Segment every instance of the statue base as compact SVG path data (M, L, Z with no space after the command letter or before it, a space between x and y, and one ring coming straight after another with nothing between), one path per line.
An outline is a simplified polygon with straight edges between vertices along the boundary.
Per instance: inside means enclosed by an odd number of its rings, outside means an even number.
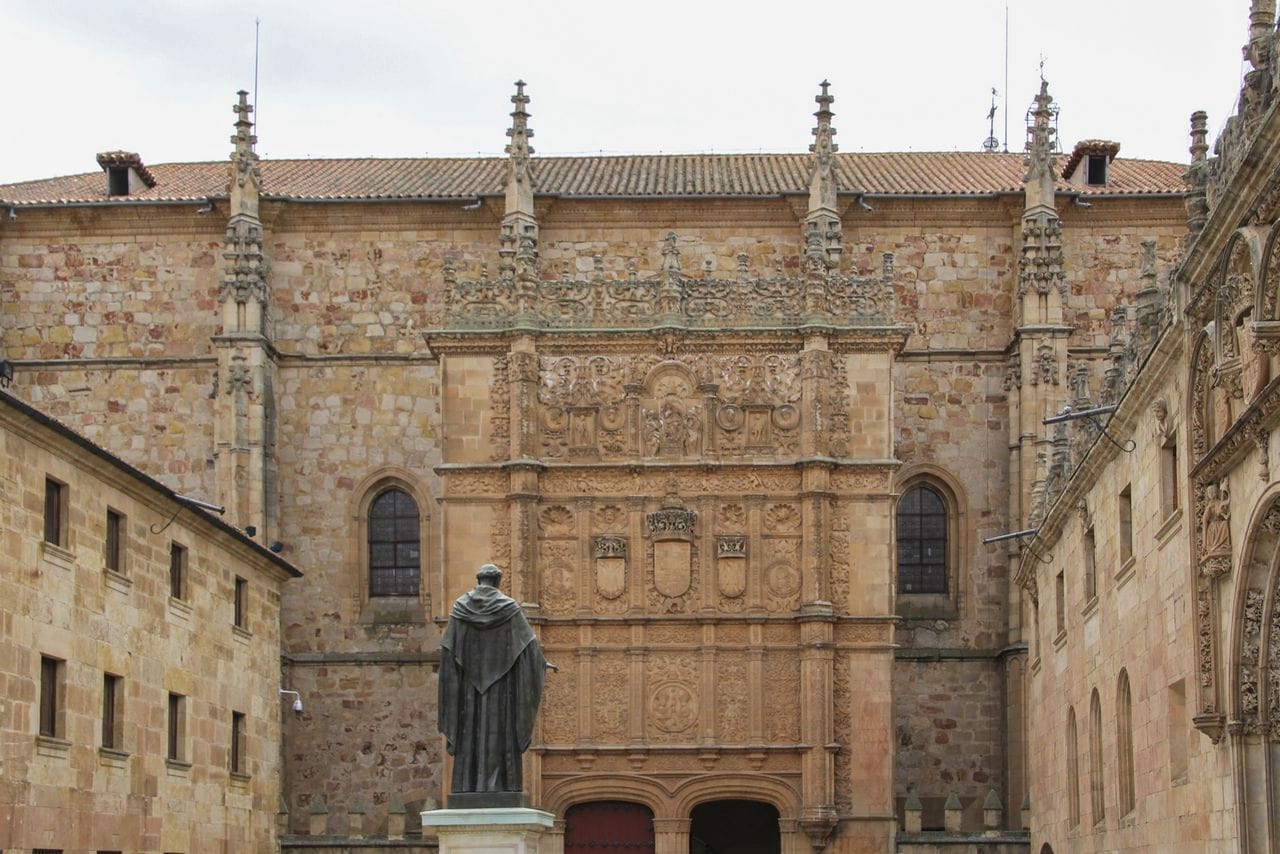
M529 808L529 797L523 792L458 792L449 794L447 800L447 809L498 809Z
M539 847L554 822L554 814L525 807L491 808L460 808L455 805L454 795L449 797L449 809L423 811L420 815L423 831L434 830L438 839L438 854L539 854ZM522 793L497 793L517 796ZM462 793L467 794L494 794L490 793Z

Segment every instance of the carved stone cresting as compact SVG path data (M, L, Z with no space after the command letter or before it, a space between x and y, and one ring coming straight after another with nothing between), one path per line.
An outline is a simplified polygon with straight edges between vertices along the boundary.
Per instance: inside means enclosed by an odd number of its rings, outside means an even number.
M797 277L739 275L731 279L686 276L679 267L679 237L670 233L662 244L662 268L653 278L538 278L532 267L522 279L515 268L504 266L498 279L459 280L455 275L445 280L445 325L451 330L490 330L522 325L551 329L648 328L671 322L690 327L710 328L795 326L818 319L840 327L888 326L894 323L893 264L889 255L877 275L846 274L825 265L839 244L835 227L814 231L823 259L822 270Z

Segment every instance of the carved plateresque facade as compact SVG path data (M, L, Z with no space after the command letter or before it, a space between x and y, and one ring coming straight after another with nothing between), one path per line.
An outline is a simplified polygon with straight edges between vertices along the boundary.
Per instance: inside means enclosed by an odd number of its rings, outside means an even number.
M598 254L588 274L542 275L522 91L516 97L498 277L465 278L447 261L444 327L427 335L447 391L443 410L442 521L447 598L469 586L470 568L490 556L516 569L512 590L536 617L547 656L563 666L549 681L531 779L533 800L560 814L573 804L630 792L655 805L658 851L682 851L688 847L687 810L708 797L751 797L777 806L786 851L822 848L841 821L847 850L884 850L893 836L891 679L894 631L891 537L893 361L908 332L895 323L892 255L868 276L841 267L842 241L832 162L831 98L824 83L817 114L802 271L760 275L741 254L731 277L683 271L677 233L664 235L657 275L606 276ZM466 401L488 395L488 418L479 418Z
M1142 269L1149 283L1139 290L1125 338L1113 334L1110 371L1098 398L1083 397L1084 406L1115 405L1101 437L1099 421L1062 431L1063 464L1051 467L1043 504L1049 508L1023 558L1018 577L1033 598L1039 623L1032 655L1033 740L1046 748L1032 775L1032 850L1124 851L1143 846L1260 853L1280 848L1280 813L1275 796L1280 753L1280 492L1272 434L1280 421L1280 117L1275 4L1254 0L1244 54L1249 63L1236 114L1228 119L1210 159L1203 111L1191 116L1187 246L1166 278L1149 260Z
M1019 556L981 539L1038 523L1079 451L1039 421L1095 388L1118 399L1133 336L1120 334L1127 311L1175 259L1186 231L1181 165L1114 159L1116 144L1094 141L1076 153L1105 157L1109 178L1089 184L1056 151L1047 84L1032 109L1027 154L838 154L828 85L819 92L813 145L807 155L533 158L524 84L517 84L506 158L396 161L258 161L246 96L237 104L232 164L143 164L135 154L104 154L104 169L127 169L132 196L102 196L99 175L0 187L15 218L0 217L0 329L18 393L174 487L227 504L228 520L305 568L281 600L284 684L303 693L306 711L283 722L284 847L312 845L318 835L369 848L417 837L415 811L440 801L448 771L435 726L435 659L447 609L485 561L500 564L554 663L525 777L533 803L558 814L553 846L571 842L574 807L623 800L648 809L660 854L688 852L700 805L747 800L766 809L786 853L930 850L940 832L1026 850L1028 602L1014 580ZM389 488L413 499L420 531L420 572L411 591L371 589L369 508ZM927 592L901 588L897 576L899 499L924 486L945 508L941 574Z

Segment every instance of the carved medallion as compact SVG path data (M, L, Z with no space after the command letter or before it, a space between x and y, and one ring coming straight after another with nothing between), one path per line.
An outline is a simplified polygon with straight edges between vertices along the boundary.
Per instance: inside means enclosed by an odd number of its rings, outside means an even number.
M666 682L655 687L649 699L649 716L657 728L667 733L678 733L690 729L697 720L698 710L697 698L690 686L674 682Z

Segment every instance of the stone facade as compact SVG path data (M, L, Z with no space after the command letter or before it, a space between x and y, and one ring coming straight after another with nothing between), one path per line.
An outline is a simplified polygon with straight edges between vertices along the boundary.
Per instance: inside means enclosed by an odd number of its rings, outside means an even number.
M275 810L281 788L281 708L279 659L281 590L297 569L177 496L173 492L28 406L0 391L0 528L6 572L0 587L0 679L5 743L0 774L0 799L7 820L0 826L0 844L5 850L276 851ZM171 575L173 542L184 547L184 577L175 597Z
M1050 464L1043 482L1045 514L1023 557L1017 576L1029 593L1036 630L1031 665L1032 742L1042 746L1042 761L1031 764L1032 850L1123 851L1144 847L1171 851L1272 851L1280 844L1280 817L1274 795L1280 692L1280 614L1277 602L1280 509L1272 435L1280 415L1276 268L1272 265L1280 219L1275 187L1280 168L1274 4L1254 2L1245 54L1250 63L1238 113L1228 119L1212 159L1207 156L1204 113L1193 114L1187 247L1167 279L1146 261L1138 269L1146 278L1122 337L1113 332L1104 384L1081 402L1114 407L1101 437L1098 424L1078 421L1061 433L1062 465Z
M441 803L448 765L435 726L435 665L444 616L482 562L498 562L555 663L526 775L534 805L557 813L552 845L564 844L570 807L620 798L649 808L661 854L688 850L695 806L748 798L775 810L783 849L853 852L939 844L1026 846L1029 609L1015 580L1018 555L982 541L1042 518L1053 444L1040 419L1108 382L1114 316L1178 258L1186 230L1181 165L1114 160L1110 182L1090 187L1062 179L1047 86L1034 107L1027 155L841 155L835 151L831 96L823 85L809 154L678 158L533 158L523 84L518 86L506 160L258 162L246 98L238 104L232 163L155 165L134 196L103 199L98 175L0 188L16 217L0 219L0 336L19 394L179 491L225 502L230 522L305 567L280 600L284 682L304 695L306 711L282 724L285 846L314 835L357 847L417 833L416 811ZM945 583L927 594L899 591L895 542L900 496L923 485L942 498L946 510ZM389 488L416 504L420 560L416 590L383 596L371 588L369 508Z

